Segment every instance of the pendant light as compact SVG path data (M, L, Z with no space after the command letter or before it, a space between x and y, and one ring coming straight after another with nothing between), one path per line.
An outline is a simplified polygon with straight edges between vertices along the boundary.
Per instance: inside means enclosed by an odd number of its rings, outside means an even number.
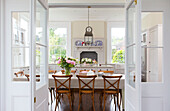
M93 32L92 34L93 29L92 28L89 24L89 8L90 8L92 7L88 6L88 25L85 30L84 41L86 45L92 45L93 41Z

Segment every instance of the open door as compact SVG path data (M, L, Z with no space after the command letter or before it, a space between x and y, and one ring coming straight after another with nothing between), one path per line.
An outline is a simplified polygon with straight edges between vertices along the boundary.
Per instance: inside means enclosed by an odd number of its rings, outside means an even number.
M32 0L31 11L31 27L32 45L31 51L32 57L31 70L32 74L31 78L32 88L32 111L48 111L48 69L47 71L48 63L48 36L47 32L48 28L47 22L48 24L48 4L46 0Z
M141 58L140 59L141 49L140 42L141 42L140 38L141 34L141 17L140 19L141 13L141 1L139 0L129 0L129 2L127 2L126 9L126 68L126 73L125 92L125 107L126 111L141 111L141 86L140 88L141 80L141 66L140 62Z
M169 51L170 46L169 42L170 40L170 36L169 38L170 33L169 28L170 30L170 21L169 23L170 17L170 0L142 0L142 18L141 16L142 22L142 31L146 32L146 37L144 37L144 33L142 37L142 38L146 38L146 42L143 42L144 45L142 45L142 50L146 50L146 52L142 54L141 59L146 60L148 61L144 64L147 64L144 66L147 66L145 72L143 71L142 75L146 75L146 79L145 81L143 80L141 85L142 91L142 111L170 111L170 104L169 106L170 100L170 89L169 91L170 85L170 72L169 68L170 58L170 49ZM145 27L145 24L147 24L147 27Z

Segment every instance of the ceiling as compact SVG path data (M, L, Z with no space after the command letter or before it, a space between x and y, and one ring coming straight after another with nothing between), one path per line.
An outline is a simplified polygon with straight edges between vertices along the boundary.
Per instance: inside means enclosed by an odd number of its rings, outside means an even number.
M59 7L61 8L50 8L49 11L49 21L86 21L88 17L88 9L86 8L63 8ZM90 8L90 21L124 21L125 19L125 12L124 8L110 8L106 7L108 8ZM98 4L96 3L103 4L124 4L126 0L48 0L49 4L68 4L84 4Z
M88 15L88 8L50 8L49 11L49 21L87 21ZM90 21L124 21L125 19L125 12L124 8L90 8L89 11L89 15Z

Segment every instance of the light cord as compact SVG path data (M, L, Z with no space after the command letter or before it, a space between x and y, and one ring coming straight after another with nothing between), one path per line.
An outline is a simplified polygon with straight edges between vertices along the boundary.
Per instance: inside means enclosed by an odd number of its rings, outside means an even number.
M88 27L89 25L89 6L88 8Z

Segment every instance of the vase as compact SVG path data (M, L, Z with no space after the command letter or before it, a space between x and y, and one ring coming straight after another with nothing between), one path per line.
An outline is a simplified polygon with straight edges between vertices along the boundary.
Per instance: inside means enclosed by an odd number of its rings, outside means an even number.
M71 71L71 68L69 67L67 68L65 68L65 73L66 75L70 75Z

